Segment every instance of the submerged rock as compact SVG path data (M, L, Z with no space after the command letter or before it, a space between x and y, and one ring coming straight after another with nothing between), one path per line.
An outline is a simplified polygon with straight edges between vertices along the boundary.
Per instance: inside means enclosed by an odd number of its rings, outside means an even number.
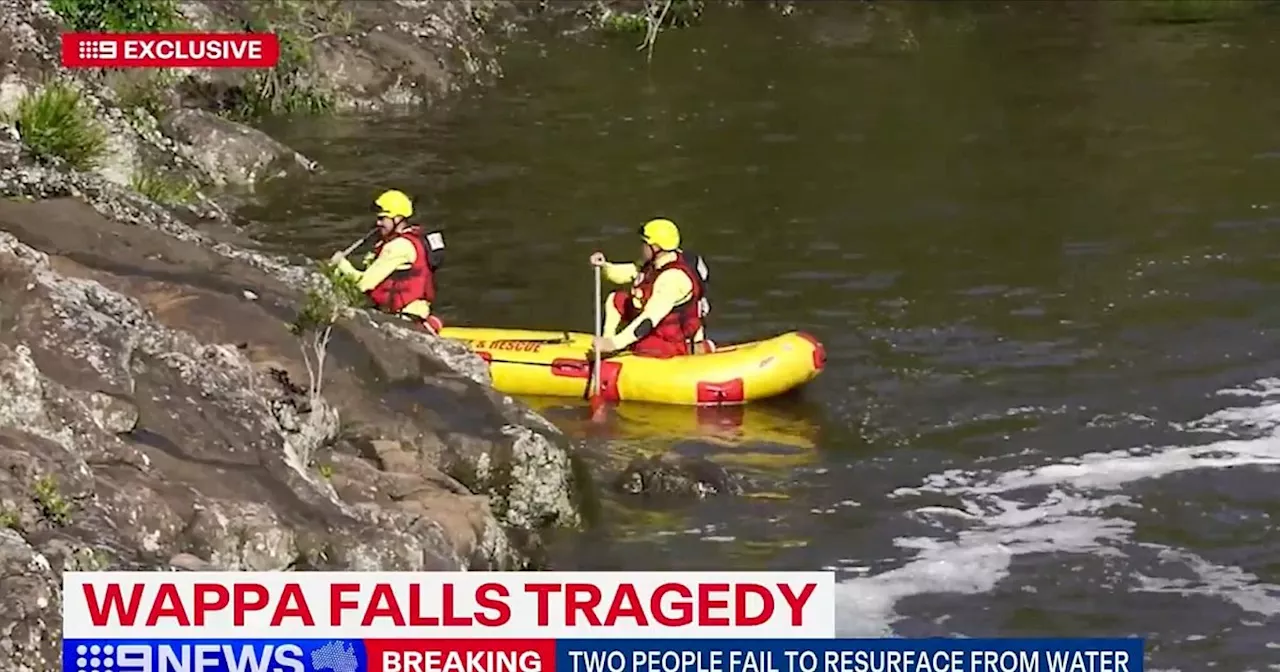
M743 492L741 479L723 467L707 459L673 454L634 458L615 479L613 487L622 493L650 497L680 497L703 498L719 495L737 495Z

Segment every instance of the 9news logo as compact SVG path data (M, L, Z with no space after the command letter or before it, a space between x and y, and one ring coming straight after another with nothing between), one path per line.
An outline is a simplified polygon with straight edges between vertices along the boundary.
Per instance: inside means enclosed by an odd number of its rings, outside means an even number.
M340 641L332 641L318 646L311 644L310 656L305 656L303 647L292 643L278 644L251 642L229 643L164 643L120 642L112 644L81 644L68 645L69 650L64 655L64 672L363 672L351 644Z
M77 646L75 650L76 657L75 668L76 672L112 671L117 669L116 662L117 648L111 645L100 646L96 645L87 646L82 644ZM138 645L126 645L127 648L136 648ZM149 647L145 647L149 652Z

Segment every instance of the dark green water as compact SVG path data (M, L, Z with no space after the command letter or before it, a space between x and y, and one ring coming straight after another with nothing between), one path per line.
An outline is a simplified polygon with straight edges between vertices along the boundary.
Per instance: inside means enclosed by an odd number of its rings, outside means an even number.
M716 276L711 335L721 342L804 328L827 344L830 368L795 401L755 410L713 439L689 412L624 407L603 438L582 428L580 409L541 406L601 462L639 451L675 450L737 462L770 495L656 509L612 502L599 530L563 541L557 562L583 568L832 568L841 572L841 629L848 635L1149 635L1153 669L1262 670L1280 660L1275 634L1280 610L1279 400L1280 174L1280 16L1259 10L1240 22L1164 25L1140 21L1129 3L816 4L787 19L756 8L713 12L701 27L662 35L650 66L628 41L589 43L542 35L512 49L503 83L429 115L292 122L280 135L330 170L308 183L278 185L267 208L249 213L264 239L316 258L361 234L375 193L396 186L420 197L424 221L444 227L452 248L439 307L450 323L588 330L593 310L588 253L632 254L637 224L659 214L681 223L688 247L709 256Z

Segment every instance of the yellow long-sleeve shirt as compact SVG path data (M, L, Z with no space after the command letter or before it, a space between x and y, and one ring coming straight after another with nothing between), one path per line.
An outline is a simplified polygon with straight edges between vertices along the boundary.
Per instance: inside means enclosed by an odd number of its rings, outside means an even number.
M619 331L620 314L613 310L607 310L603 333L611 338L616 348L620 350L632 346L638 339L636 329L647 320L655 326L677 306L691 299L694 288L692 280L684 273L676 269L661 270L676 259L673 253L664 253L653 262L659 271L654 283L652 295L644 306L640 315ZM639 269L635 263L606 263L602 270L609 281L615 284L633 283L639 275ZM704 335L700 329L694 340L702 340Z
M396 238L384 244L377 257L362 271L356 268L345 258L338 263L337 268L343 274L356 280L360 290L367 293L383 282L395 271L409 269L416 261L417 252L415 246L406 238ZM423 319L430 315L431 305L425 300L420 299L411 302L399 312Z

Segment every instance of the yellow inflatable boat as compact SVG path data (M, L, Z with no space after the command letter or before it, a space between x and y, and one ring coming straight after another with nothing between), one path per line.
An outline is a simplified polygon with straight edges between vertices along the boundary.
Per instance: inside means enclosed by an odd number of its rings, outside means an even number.
M814 379L825 366L825 350L818 340L804 332L790 332L768 339L718 348L714 353L662 358L623 353L606 357L601 364L600 394L609 401L627 400L691 406L708 406L741 404L781 395ZM446 327L439 335L461 341L489 363L494 388L506 394L535 396L584 397L589 389L593 363L590 358L592 335L583 333L463 327Z

